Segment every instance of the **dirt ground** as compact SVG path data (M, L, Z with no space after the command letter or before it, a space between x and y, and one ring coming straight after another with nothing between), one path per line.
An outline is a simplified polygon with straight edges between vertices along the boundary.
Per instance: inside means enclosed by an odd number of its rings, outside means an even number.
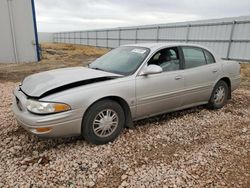
M108 52L109 49L90 47L81 45L59 44L47 43L43 43L41 47L42 60L38 63L30 62L32 63L18 64L0 64L0 81L19 81L28 75L39 72L53 69L58 68L70 67L75 66L85 66L94 60L98 57Z
M249 89L250 89L250 63L246 64L241 64L241 87L243 87Z
M45 44L43 48L43 60L40 64L32 63L25 65L0 65L0 177L0 187L95 187L99 188L108 187L133 187L137 188L158 187L250 187L250 65L242 65L241 73L243 81L240 88L233 93L232 98L225 107L219 110L209 110L204 106L194 108L159 116L141 121L135 122L136 127L132 129L125 129L116 141L107 145L97 146L88 143L80 138L48 139L41 139L29 134L17 124L11 111L12 98L12 90L23 77L31 73L61 67L85 65L101 54L106 53L105 49L100 50L80 46Z

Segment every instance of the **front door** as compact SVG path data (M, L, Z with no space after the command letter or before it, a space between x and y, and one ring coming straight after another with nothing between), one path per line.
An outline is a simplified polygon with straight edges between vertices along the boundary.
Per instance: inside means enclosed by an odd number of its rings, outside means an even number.
M137 115L136 115L138 119L144 117L151 116L162 113L170 111L177 108L182 104L182 100L181 96L184 86L183 71L181 68L181 62L178 50L178 48L167 48L159 51L149 60L148 64L154 64L158 65L162 67L163 71L162 73L156 74L137 76L136 81L136 89Z

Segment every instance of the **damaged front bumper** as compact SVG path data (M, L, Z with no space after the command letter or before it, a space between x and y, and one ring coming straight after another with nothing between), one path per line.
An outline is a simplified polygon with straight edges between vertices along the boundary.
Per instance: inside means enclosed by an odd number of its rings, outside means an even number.
M19 90L18 86L14 91L14 95L13 100L12 109L19 125L20 125L29 132L36 135L40 137L57 137L76 136L81 135L82 114L82 110L72 110L55 114L43 115L38 115L30 113L26 108L27 96L23 92Z

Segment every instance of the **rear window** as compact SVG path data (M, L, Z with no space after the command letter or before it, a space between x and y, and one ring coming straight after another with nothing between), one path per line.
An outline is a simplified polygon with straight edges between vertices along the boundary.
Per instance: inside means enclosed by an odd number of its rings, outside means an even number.
M203 50L205 55L207 64L215 63L215 60L212 54L206 50Z

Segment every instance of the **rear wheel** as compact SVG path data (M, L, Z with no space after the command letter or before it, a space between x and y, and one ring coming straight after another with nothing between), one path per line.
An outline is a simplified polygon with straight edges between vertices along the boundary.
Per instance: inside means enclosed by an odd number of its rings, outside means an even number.
M125 121L125 118L124 113L122 108L117 102L110 100L102 100L92 105L88 111L86 113L83 121L82 130L83 137L88 141L94 144L104 144L112 141L116 139L123 129Z
M212 93L209 103L209 107L213 109L218 109L223 107L226 103L228 99L228 95L230 91L229 92L229 88L227 84L227 83L222 80L220 80L215 86Z

